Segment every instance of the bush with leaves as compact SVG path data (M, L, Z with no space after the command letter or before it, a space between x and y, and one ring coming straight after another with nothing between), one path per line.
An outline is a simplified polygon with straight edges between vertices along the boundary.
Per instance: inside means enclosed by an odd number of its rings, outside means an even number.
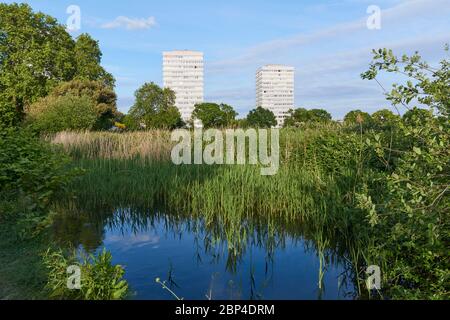
M124 270L122 266L112 264L112 258L111 253L105 250L97 255L93 255L81 254L81 258L75 253L68 255L64 254L61 250L53 251L49 249L44 255L44 264L48 271L48 280L46 285L50 298L62 300L115 300L124 299L128 293L128 284L123 278L124 274ZM69 289L67 285L68 279L67 270L69 266L78 266L81 272L80 289Z
M67 130L89 130L93 129L97 121L97 112L94 104L91 98L87 96L81 96L65 95L67 96L56 97L50 96L39 101L31 106L27 112L27 121L34 130L38 132L51 133L55 133Z
M14 228L12 233L21 238L32 238L48 227L52 221L52 215L49 211L50 202L59 194L64 191L67 184L80 171L68 168L69 159L63 153L32 135L29 131L17 128L4 128L0 133L0 221L4 222L9 221Z
M393 90L387 93L387 98L395 105L402 105L411 110L399 124L395 136L384 139L379 136L366 142L372 147L383 164L386 164L386 189L384 193L378 194L367 192L364 198L372 201L373 205L364 206L370 218L374 243L368 256L369 263L382 265L386 292L391 298L428 299L449 299L450 263L448 259L448 245L450 241L450 225L449 221L450 205L450 148L450 125L448 108L450 99L449 82L450 74L448 60L442 60L440 68L434 68L423 62L417 53L410 57L397 58L391 50L381 49L374 52L374 61L368 71L361 76L366 79L375 79L380 71L400 73L413 80L408 80L406 85L394 85ZM411 108L408 104L417 101L429 107L429 111ZM394 164L388 159L396 155ZM433 113L440 114L440 118L436 117ZM396 147L392 148L392 143L397 143Z
M16 128L10 128L0 131L0 191L3 197L10 195L15 197L22 195L31 198L37 207L46 208L56 191L60 190L62 185L72 176L67 173L67 164L69 159L53 147L37 138L27 131Z
M67 82L61 83L52 90L49 97L57 98L66 96L85 97L89 97L92 101L94 105L96 113L96 121L93 127L94 130L103 130L111 128L116 120L120 115L117 109L116 103L117 101L117 96L113 89L100 81L84 80L74 80Z

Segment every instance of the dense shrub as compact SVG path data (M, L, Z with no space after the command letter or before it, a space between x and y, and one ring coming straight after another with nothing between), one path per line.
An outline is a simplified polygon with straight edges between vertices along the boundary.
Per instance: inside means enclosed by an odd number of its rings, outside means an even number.
M0 131L0 191L3 198L11 194L16 198L21 195L32 199L35 205L41 207L45 207L50 201L55 192L60 189L70 176L67 172L66 167L68 158L55 150L55 148L46 143L41 141L28 132L17 128L9 128Z
M125 298L128 293L128 286L127 281L123 280L124 270L121 266L112 264L112 257L110 253L105 250L96 256L92 255L87 256L83 254L80 260L75 253L67 257L61 250L57 251L48 250L44 256L44 263L48 271L48 281L46 286L49 291L50 298L56 299L83 300L117 300ZM79 266L81 274L80 289L69 289L67 285L68 280L67 271L69 266Z
M68 168L68 158L52 146L36 138L28 131L16 128L4 128L0 133L0 223L8 223L10 227L10 236L22 239L30 239L35 237L52 224L52 214L49 210L50 204L55 197L63 192L67 182L76 174L77 170Z
M116 94L113 89L100 81L80 80L74 80L72 81L62 83L53 89L49 96L56 97L54 98L68 96L85 97L89 97L94 104L96 115L96 120L93 129L98 130L108 129L112 127L115 120L119 115L116 104L117 98Z
M449 183L450 171L450 122L448 116L448 102L450 98L447 81L450 77L449 60L442 60L440 68L434 68L423 62L418 54L398 58L389 50L381 49L374 52L374 61L369 70L363 74L363 78L374 80L380 71L401 73L416 80L415 85L411 80L405 85L394 85L393 90L386 95L392 103L406 106L416 99L430 109L411 108L396 127L395 134L382 131L366 142L376 153L381 163L387 164L383 179L387 182L384 192L365 191L360 197L360 208L366 211L371 230L373 245L369 247L368 263L383 265L385 291L390 297L405 299L449 299L449 290L450 264L448 258L448 245L450 238L449 210L450 206L450 187ZM391 167L392 156L397 158Z
M31 106L28 111L27 121L33 129L39 132L54 133L66 130L92 130L97 121L97 114L93 101L87 96L78 96L68 95L66 96L56 97L50 96L39 101Z

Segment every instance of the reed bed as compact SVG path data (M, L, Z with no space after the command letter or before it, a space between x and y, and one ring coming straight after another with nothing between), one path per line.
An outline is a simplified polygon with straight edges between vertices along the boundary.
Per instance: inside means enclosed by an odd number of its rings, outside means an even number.
M156 131L122 133L63 132L47 138L60 146L75 159L75 165L86 170L86 174L76 179L70 187L81 211L89 211L95 208L98 213L106 211L108 215L116 216L121 209L135 211L160 213L195 221L202 221L212 243L226 242L231 256L238 257L243 254L250 238L256 234L264 235L260 241L267 245L282 242L285 235L300 235L309 239L322 258L343 257L349 261L353 259L351 253L359 251L366 241L362 232L354 232L365 218L350 205L354 191L360 180L358 167L369 157L362 149L358 135L344 133L338 127L330 127L323 131L311 129L301 130L282 130L280 138L282 161L280 169L275 176L261 176L259 167L248 165L187 165L175 166L170 160L170 154L173 144L170 140L170 131ZM353 261L355 269L360 261Z
M105 132L61 132L45 138L54 144L61 145L66 152L77 159L83 158L92 159L117 159L128 160L137 158L146 159L151 159L157 161L169 161L171 150L174 144L171 140L169 131L159 130L152 130L154 131L121 133Z
M361 218L355 215L348 219L343 195L336 181L313 172L285 167L275 177L262 177L257 167L245 166L175 166L169 163L149 163L143 166L141 160L92 160L87 159L78 161L79 166L88 170L86 174L75 181L71 187L76 197L76 204L78 212L92 212L98 215L103 214L108 221L117 221L121 211L144 212L146 216L157 216L161 213L182 221L200 221L209 242L213 244L226 243L230 261L236 262L246 251L249 241L257 241L270 253L274 247L281 245L287 237L298 240L307 239L312 247L326 257L328 262L339 261L347 265L347 244L351 237L351 224Z
M307 223L315 228L342 223L347 230L349 218L343 212L347 207L350 191L354 189L358 179L358 162L362 161L357 145L350 142L356 140L354 136L343 135L338 126L326 128L327 134L317 129L295 130L283 130L281 135L282 165L277 175L268 177L260 175L260 167L248 165L222 166L194 165L173 165L170 160L172 145L169 131L156 131L122 133L96 132L63 132L47 138L62 147L76 159L75 164L87 170L86 174L75 181L72 188L83 203L99 206L162 208L166 211L183 211L208 221L220 221L220 225L242 226L242 221L263 217L269 224L273 221L298 221ZM230 238L240 236L240 230L230 233ZM345 144L348 154L343 150Z

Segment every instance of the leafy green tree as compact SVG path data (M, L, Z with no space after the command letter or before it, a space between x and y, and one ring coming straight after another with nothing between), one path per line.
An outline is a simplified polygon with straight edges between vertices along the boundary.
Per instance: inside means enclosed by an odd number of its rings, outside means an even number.
M108 87L113 88L115 83L114 77L103 68L100 64L101 63L102 53L99 47L98 41L94 40L89 34L82 34L76 39L75 46L75 55L77 67L76 79L99 81Z
M294 110L290 110L289 114L290 114L285 121L284 126L287 127L298 127L302 124L308 123L309 119L309 111L304 108L298 108Z
M311 123L323 123L328 122L332 120L332 116L325 110L321 109L317 109L307 110L303 108L298 108L298 109L290 111L290 116L285 120L284 127L298 127L302 124Z
M269 128L273 127L277 125L277 121L275 116L273 112L267 109L261 108L263 107L258 107L257 109L251 110L246 120L249 127L258 128Z
M117 97L112 88L100 81L82 80L73 80L73 81L61 83L51 91L50 96L59 97L68 95L81 97L84 96L88 97L93 101L97 115L97 119L95 124L93 127L94 130L100 130L109 129L120 116L116 105Z
M16 123L23 118L23 111L25 106L48 94L52 87L59 81L68 81L76 75L76 65L74 53L75 44L71 37L65 30L64 26L60 25L56 19L42 13L34 13L29 5L23 4L2 4L0 6L0 97L3 112L11 113L10 117Z
M248 126L247 120L245 119L236 119L230 122L230 128L234 128L236 129L243 128L247 128Z
M156 128L173 130L179 128L186 126L181 117L181 115L177 107L173 106L169 106L161 110L154 115L151 122L150 127Z
M311 109L313 110L309 110L308 114L309 112L310 121L315 122L319 122L324 123L328 122L332 120L332 117L330 113L325 110L321 109Z
M19 123L24 117L24 109L29 105L46 96L58 83L71 80L75 78L101 81L112 88L114 81L113 77L100 66L101 54L98 44L87 35L83 35L75 42L62 25L58 23L56 19L40 12L35 13L28 4L6 4L0 3L0 105L1 111L0 121L15 125Z
M387 109L382 109L372 114L371 116L374 127L380 130L389 129L393 129L397 126L401 119L400 115L396 115L391 111Z
M207 103L196 104L193 113L192 117L195 121L195 119L201 120L204 127L207 128L223 128L231 125L236 118L237 114L231 106L225 104Z
M377 111L374 113L371 116L374 122L381 124L386 124L395 122L399 120L400 118L399 116L394 114L391 110L386 109L382 109L382 110Z
M39 132L54 133L66 130L92 130L97 120L97 113L95 109L95 106L91 98L87 96L83 96L63 95L65 96L57 97L49 96L32 105L28 113L27 120L33 129Z
M128 114L121 119L121 122L125 125L127 130L136 130L140 129L140 125L139 124L134 117Z
M135 92L135 103L128 114L133 118L135 122L145 124L147 128L170 129L175 129L184 125L179 111L175 106L175 94L170 88L161 88L152 82L153 83L146 83Z
M361 125L368 125L370 124L372 120L371 116L367 113L360 110L353 110L355 111L351 111L344 117L344 121L346 124L350 124L352 125L356 124Z

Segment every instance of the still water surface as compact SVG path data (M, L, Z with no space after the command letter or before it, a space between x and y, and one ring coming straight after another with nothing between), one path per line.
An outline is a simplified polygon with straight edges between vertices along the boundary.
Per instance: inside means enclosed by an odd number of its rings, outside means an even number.
M353 299L355 290L348 276L350 272L343 258L331 251L325 252L322 286L319 285L320 256L313 241L298 235L292 235L288 232L271 233L260 227L254 229L253 233L244 235L238 246L225 240L227 231L216 227L214 232L200 220L146 212L145 210L115 209L107 214L100 214L94 209L62 214L55 223L55 236L58 241L69 244L91 253L99 252L105 248L113 254L113 263L125 266L125 277L133 292L132 299L174 299L154 281L157 277L167 281L173 291L181 298L198 300L259 299Z

